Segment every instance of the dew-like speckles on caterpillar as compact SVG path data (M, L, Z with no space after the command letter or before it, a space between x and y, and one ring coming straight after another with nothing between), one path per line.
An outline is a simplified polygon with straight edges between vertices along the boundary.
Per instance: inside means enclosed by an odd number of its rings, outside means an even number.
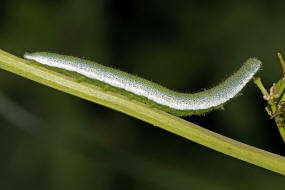
M71 56L61 55L53 53L43 52L36 52L34 53L25 53L24 58L35 61L46 66L52 67L79 74L103 84L109 85L114 90L127 96L133 97L133 98L175 115L182 116L197 114L202 114L210 111L214 109L221 108L224 104L237 95L252 78L256 72L261 68L261 61L255 58L251 58L246 61L243 66L223 82L213 88L192 94L176 92L160 85L139 77L129 74L125 72L101 65L97 63Z

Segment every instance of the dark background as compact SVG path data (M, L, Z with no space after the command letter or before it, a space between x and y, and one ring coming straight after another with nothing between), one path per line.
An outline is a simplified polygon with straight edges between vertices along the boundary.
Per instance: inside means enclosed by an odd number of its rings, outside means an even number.
M164 0L142 1L128 0L124 1L112 0L32 0L28 1L12 0L0 0L0 48L11 53L22 57L25 52L47 51L87 58L152 80L170 88L185 92L193 92L214 86L235 71L248 57L257 57L263 61L263 68L259 73L267 87L281 78L281 71L276 54L279 51L285 55L285 1L248 1L243 3L232 1L172 1ZM120 113L33 82L0 69L0 189L163 189L283 189L285 184L283 176L249 164L222 154ZM214 111L204 116L195 116L184 118L208 129L237 140L285 156L285 147L279 135L277 128L264 111L265 103L258 89L251 83L243 90L243 94L225 106L226 111Z

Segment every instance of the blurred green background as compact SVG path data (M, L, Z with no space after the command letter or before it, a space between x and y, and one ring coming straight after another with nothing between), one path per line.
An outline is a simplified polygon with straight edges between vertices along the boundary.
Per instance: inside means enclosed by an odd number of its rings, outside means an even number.
M22 57L25 52L48 51L87 58L152 80L170 88L185 92L194 92L213 86L227 77L249 57L259 57L263 62L263 68L259 73L267 87L281 78L281 71L276 54L279 51L285 55L285 1L218 1L177 1L163 0L143 1L127 0L123 1L113 0L0 0L0 48L11 53ZM0 189L47 189L111 189L220 189L284 189L285 181L283 176L249 164L214 151L123 114L52 89L4 71L0 69ZM225 111L214 111L204 116L192 116L185 119L226 136L281 155L285 156L285 147L273 122L264 111L265 104L258 89L251 83L244 89L243 94L227 105Z

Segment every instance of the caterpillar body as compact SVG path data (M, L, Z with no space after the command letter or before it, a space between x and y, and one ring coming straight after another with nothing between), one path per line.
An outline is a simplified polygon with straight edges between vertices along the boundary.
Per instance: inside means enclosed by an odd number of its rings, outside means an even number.
M122 71L118 70L87 60L71 56L61 55L53 53L43 52L36 52L34 53L26 53L23 57L29 60L32 60L44 65L69 71L75 72L88 78L109 85L118 91L123 90L125 95L129 95L140 101L150 104L157 108L178 116L184 116L196 114L202 114L221 107L227 102L238 94L252 78L256 72L261 68L261 61L255 58L248 59L237 71L224 81L218 85L210 89L195 93L186 93L176 92L160 85L147 80Z

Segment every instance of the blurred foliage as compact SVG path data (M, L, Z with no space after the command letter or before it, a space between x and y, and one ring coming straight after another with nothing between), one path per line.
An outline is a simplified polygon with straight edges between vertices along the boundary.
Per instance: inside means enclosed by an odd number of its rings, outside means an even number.
M269 86L281 76L281 71L276 55L277 51L285 53L285 26L284 1L210 1L169 1L63 0L1 0L0 5L0 48L21 57L27 51L48 51L84 57L152 80L173 89L188 92L196 91L213 86L237 69L247 58L256 56L262 60L264 64L261 73L265 85ZM229 157L122 114L46 87L7 72L0 70L0 90L9 101L0 101L0 168L0 189L192 189L267 189L271 188L280 189L285 186L284 177ZM215 111L203 116L192 116L185 119L203 126L217 126L210 129L224 135L275 153L285 155L284 146L274 122L268 118L264 109L265 104L257 88L251 83L237 99L226 105L226 111ZM33 135L23 128L26 122L31 123L31 128L40 128ZM18 116L19 112L27 114L26 120ZM31 118L37 122L26 121Z

